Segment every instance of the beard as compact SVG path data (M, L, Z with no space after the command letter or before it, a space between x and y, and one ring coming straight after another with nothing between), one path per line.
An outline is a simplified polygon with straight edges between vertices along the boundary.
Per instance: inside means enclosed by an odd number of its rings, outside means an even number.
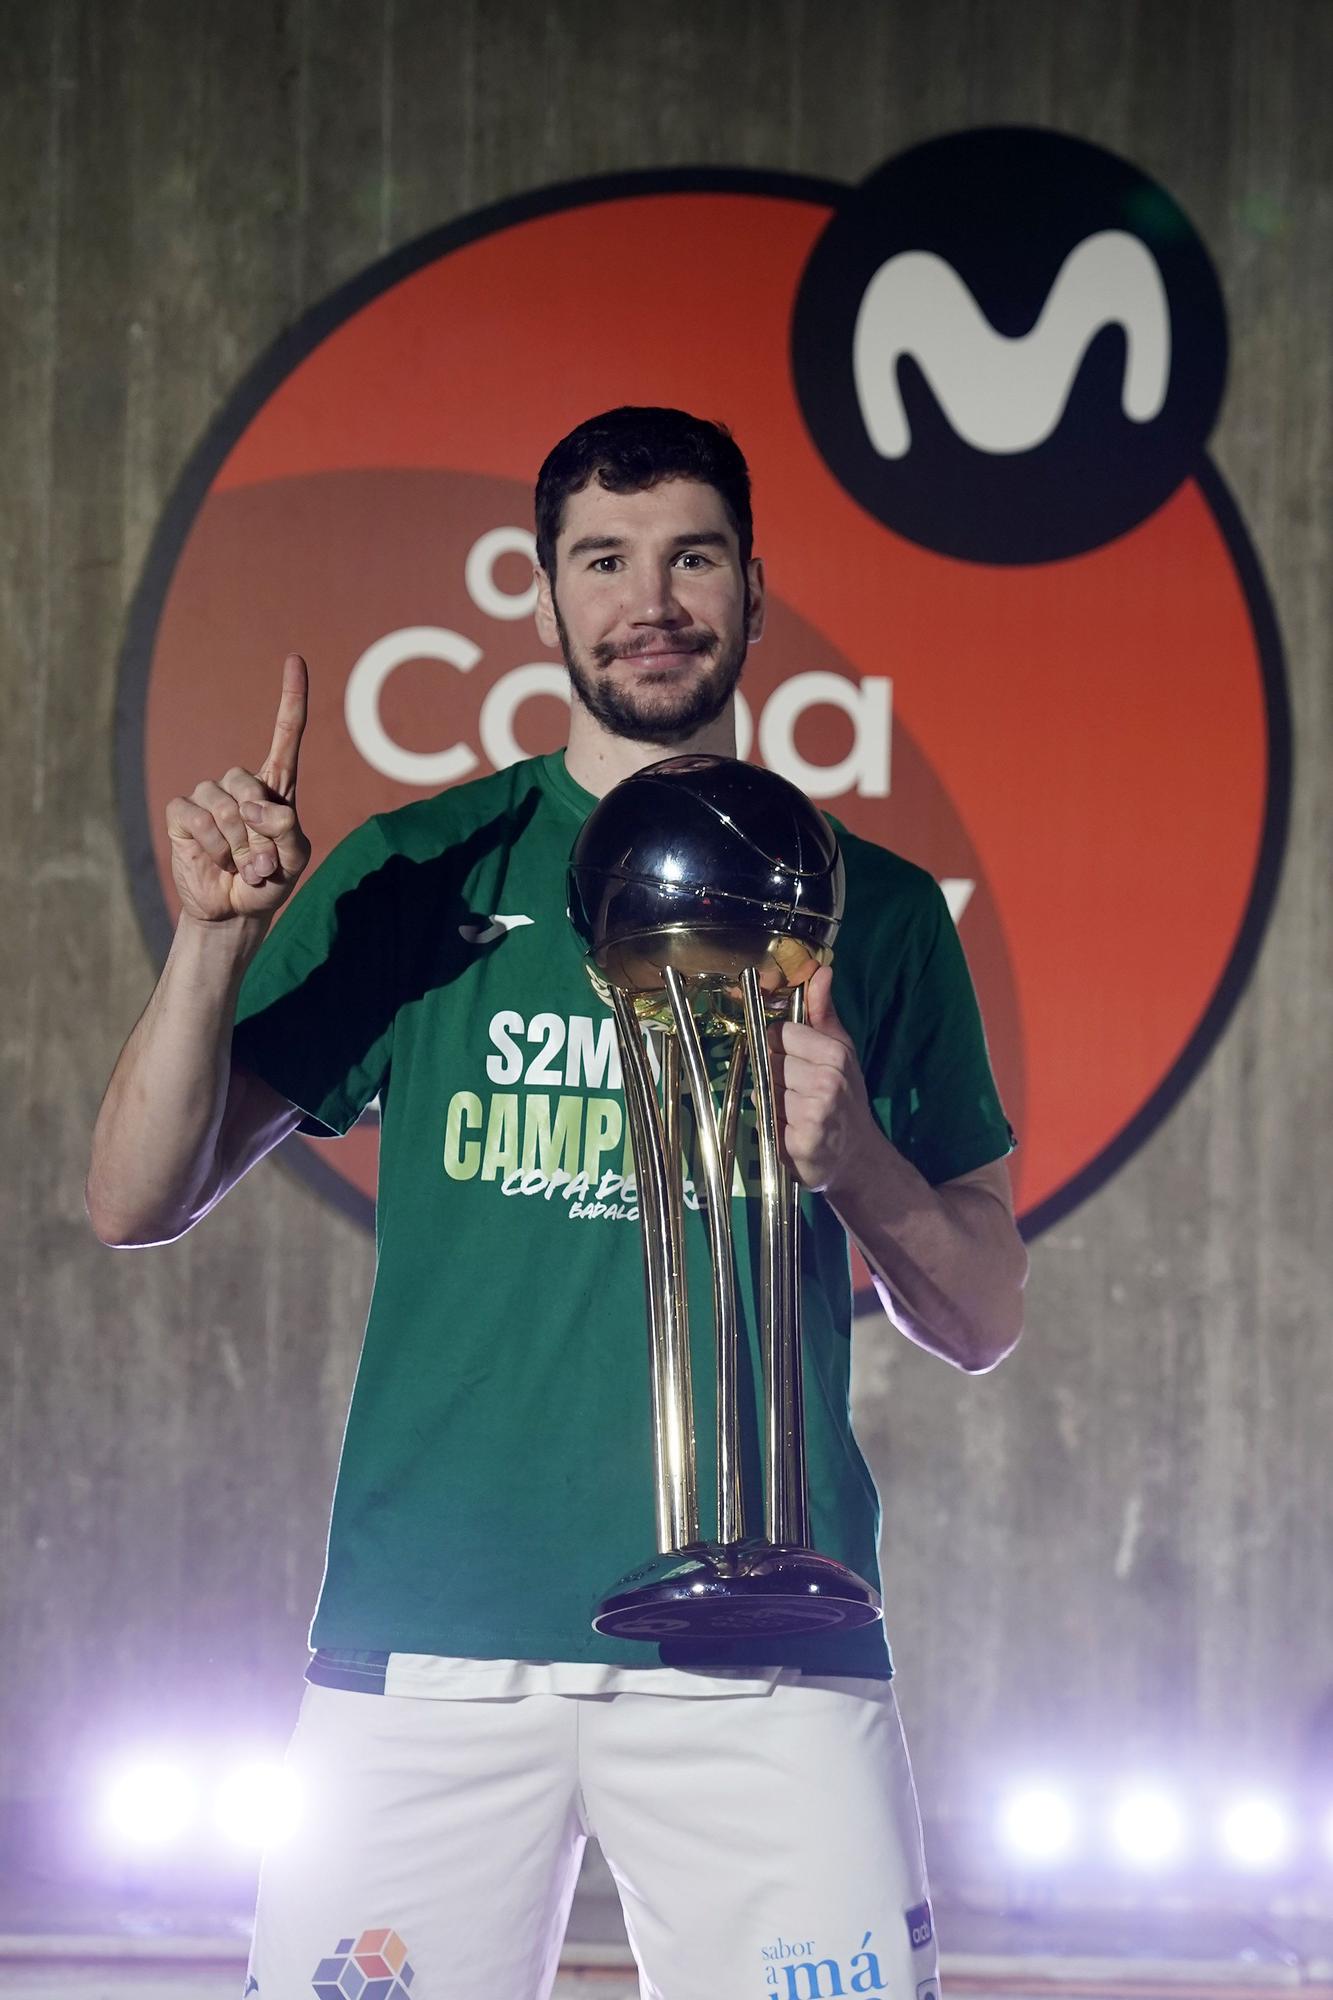
M749 594L747 589L740 634L726 645L710 632L702 630L678 634L681 644L700 658L701 670L687 679L677 669L657 672L645 667L624 685L612 677L615 661L630 656L608 645L593 646L589 657L581 659L572 646L558 606L554 606L562 653L576 695L595 720L613 735L633 741L672 747L685 743L720 716L732 698L747 655L748 644L745 634L749 616Z

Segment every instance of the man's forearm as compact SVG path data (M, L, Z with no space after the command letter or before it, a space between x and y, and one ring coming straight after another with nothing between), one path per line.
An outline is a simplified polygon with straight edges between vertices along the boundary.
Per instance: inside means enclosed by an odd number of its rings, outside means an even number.
M267 919L241 919L209 925L182 919L155 991L118 1060L96 1122L86 1194L92 1226L104 1242L124 1246L166 1241L182 1234L215 1198L216 1152L230 1080L230 1046L237 996L244 973L267 928Z
M1022 1295L1028 1257L1013 1222L1000 1163L933 1188L876 1128L862 1143L852 1171L826 1191L833 1207L868 1262L879 1294L895 1323L915 1342L972 1373L992 1367L1014 1347L1022 1330Z

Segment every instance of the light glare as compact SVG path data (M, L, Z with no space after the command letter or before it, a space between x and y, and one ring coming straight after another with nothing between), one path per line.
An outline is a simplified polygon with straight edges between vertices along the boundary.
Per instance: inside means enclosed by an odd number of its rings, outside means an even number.
M1114 1843L1124 1859L1137 1866L1149 1867L1164 1866L1178 1858L1184 1846L1185 1828L1183 1815L1176 1801L1162 1788L1144 1785L1126 1791L1115 1801L1111 1817L1111 1832Z
M1236 1801L1224 1813L1221 1823L1222 1846L1229 1858L1240 1867L1259 1870L1275 1867L1284 1859L1289 1848L1291 1836L1287 1819L1272 1799L1253 1797Z
M197 1791L189 1775L182 1767L164 1762L147 1762L125 1767L110 1779L103 1800L104 1820L108 1831L126 1844L147 1848L166 1846L178 1839L194 1819L197 1809Z
M1032 1786L1011 1794L1000 1817L1004 1840L1014 1852L1029 1861L1046 1862L1060 1859L1072 1849L1075 1833L1074 1813L1066 1797L1052 1787Z
M215 1825L233 1846L255 1851L279 1844L291 1837L299 1817L299 1796L293 1774L282 1764L255 1762L232 1771L218 1786L214 1806Z

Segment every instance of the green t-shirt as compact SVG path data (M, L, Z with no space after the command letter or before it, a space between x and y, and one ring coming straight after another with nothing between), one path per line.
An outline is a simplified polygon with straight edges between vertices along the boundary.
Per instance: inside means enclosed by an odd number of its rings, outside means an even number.
M318 1646L485 1657L620 1663L790 1664L821 1672L886 1675L890 1664L883 1630L718 1643L704 1652L602 1637L589 1624L594 1602L655 1550L642 1252L611 1012L593 990L566 915L566 866L576 832L594 803L555 753L370 820L342 842L301 890L251 966L239 1004L234 1056L304 1111L313 1129L343 1134L377 1096L382 1116L375 1286L337 1480L326 1573L311 1640ZM963 952L939 890L923 870L842 831L848 898L835 958L835 1005L859 1052L876 1113L889 1138L935 1184L1004 1155L1012 1140L997 1098ZM802 1225L805 1397L812 1543L877 1583L878 1498L849 1423L851 1296L846 1235L823 1197L804 1195ZM714 1501L711 1287L702 1214L686 1216L700 1503L706 1536ZM761 1527L760 1376L753 1292L741 1254L742 1369L748 1522ZM757 1204L740 1191L732 1204L738 1245L757 1232ZM753 1135L743 1131L738 1162L753 1173Z

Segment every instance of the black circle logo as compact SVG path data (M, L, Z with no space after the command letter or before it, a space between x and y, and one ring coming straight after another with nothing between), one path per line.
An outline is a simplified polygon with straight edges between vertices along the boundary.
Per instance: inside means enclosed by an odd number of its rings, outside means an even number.
M1113 540L1154 512L1198 465L1222 397L1227 359L1225 312L1216 273L1194 228L1171 196L1135 166L1085 141L1040 129L1000 128L953 134L918 146L881 167L841 203L806 265L792 319L792 362L798 400L814 442L836 477L861 505L892 531L942 554L990 564L1032 564L1078 554Z

